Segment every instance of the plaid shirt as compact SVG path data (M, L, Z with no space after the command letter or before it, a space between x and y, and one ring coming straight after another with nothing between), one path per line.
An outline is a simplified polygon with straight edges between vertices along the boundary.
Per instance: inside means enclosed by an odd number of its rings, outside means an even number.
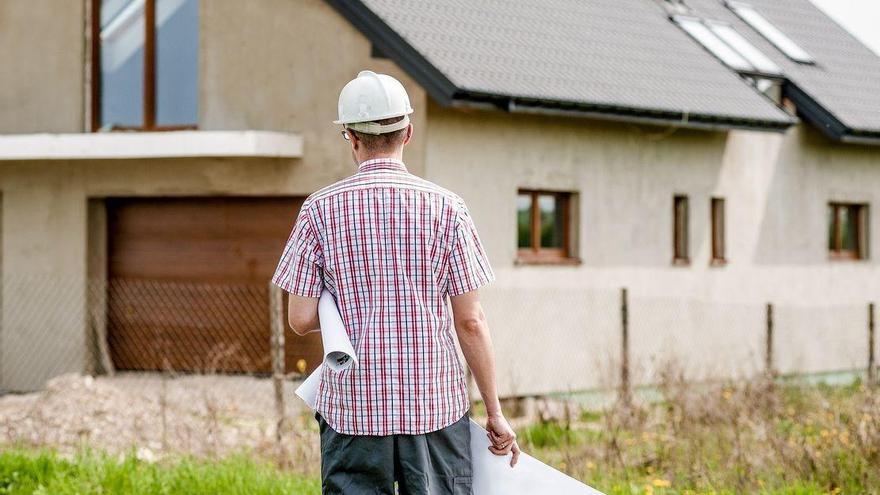
M465 381L455 346L447 297L474 290L495 278L465 204L456 194L409 173L401 161L383 158L362 162L357 173L310 195L305 200L272 281L291 294L318 298L324 286L335 296L346 329L359 360L358 365L337 373L324 366L316 407L330 426L341 434L362 435L419 434L438 430L460 419L470 406Z

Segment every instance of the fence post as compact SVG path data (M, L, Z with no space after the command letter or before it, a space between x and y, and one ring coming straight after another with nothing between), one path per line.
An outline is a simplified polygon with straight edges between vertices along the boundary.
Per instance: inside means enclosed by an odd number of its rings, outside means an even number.
M875 363L875 310L875 305L873 302L868 304L868 356L867 379L869 385L877 385L877 371Z
M283 388L283 382L285 374L285 357L284 350L285 344L283 319L282 296L281 289L270 282L268 291L269 299L269 316L271 331L270 341L272 364L272 372L277 420L276 431L276 439L279 462L283 461L281 457L283 453L282 441L285 423L285 408Z
M621 288L621 377L619 396L619 400L625 405L631 405L631 393L629 351L628 312L628 293L627 288Z
M766 326L765 349L765 372L768 378L772 378L775 374L774 365L774 340L773 336L774 332L773 303L767 303L766 308Z

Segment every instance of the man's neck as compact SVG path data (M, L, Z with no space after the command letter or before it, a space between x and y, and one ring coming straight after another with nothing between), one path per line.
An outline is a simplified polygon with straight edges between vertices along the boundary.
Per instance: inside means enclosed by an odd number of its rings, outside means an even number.
M362 163L366 161L378 159L393 159L398 161L402 161L402 150L397 152L387 153L378 153L372 154L365 156L358 156L358 163Z

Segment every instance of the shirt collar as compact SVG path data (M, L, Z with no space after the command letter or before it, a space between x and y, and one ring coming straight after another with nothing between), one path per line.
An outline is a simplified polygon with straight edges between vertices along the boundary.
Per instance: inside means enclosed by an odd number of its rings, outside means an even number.
M380 169L387 169L407 172L407 169L403 161L391 158L377 158L375 159L367 160L359 164L358 171L362 172Z

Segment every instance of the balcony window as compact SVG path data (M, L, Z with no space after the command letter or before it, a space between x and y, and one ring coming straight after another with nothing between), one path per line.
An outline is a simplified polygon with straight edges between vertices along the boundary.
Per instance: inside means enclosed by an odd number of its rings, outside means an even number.
M195 127L198 119L198 0L93 0L93 111L92 130L169 130Z

